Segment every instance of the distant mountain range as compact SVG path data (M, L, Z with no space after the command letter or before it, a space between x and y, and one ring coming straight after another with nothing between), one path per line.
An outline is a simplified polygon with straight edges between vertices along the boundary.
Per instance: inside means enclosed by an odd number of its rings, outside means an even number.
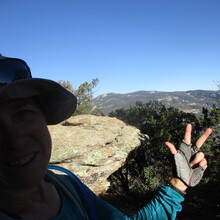
M148 91L139 91L131 93L123 94L111 93L103 94L93 99L92 102L97 108L101 108L104 114L106 115L110 112L116 109L123 108L127 108L131 106L134 106L137 101L140 101L144 103L154 100L161 102L167 107L171 106L179 109L185 112L192 113L198 115L202 113L202 107L210 109L213 104L219 105L220 103L217 102L217 97L220 97L220 91L200 90L193 90L189 91L170 92Z

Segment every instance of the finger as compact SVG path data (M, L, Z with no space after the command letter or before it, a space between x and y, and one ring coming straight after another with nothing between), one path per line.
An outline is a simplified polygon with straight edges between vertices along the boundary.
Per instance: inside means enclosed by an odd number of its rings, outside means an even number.
M199 164L199 166L203 167L206 166L207 166L207 160L205 158L202 160L201 161Z
M169 149L172 154L176 154L177 152L176 148L173 144L169 142L165 142L165 144Z
M204 143L208 137L209 137L212 132L212 129L208 128L197 141L196 144L197 147L200 148L201 148L201 147Z
M195 155L195 159L194 157L193 161L190 162L190 166L192 167L198 164L203 160L205 156L203 152L199 152Z
M187 124L185 131L184 140L185 143L187 144L191 144L191 139L192 125L191 124Z

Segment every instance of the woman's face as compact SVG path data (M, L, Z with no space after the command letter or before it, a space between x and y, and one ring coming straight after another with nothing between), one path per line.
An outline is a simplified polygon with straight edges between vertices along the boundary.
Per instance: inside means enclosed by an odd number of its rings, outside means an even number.
M18 99L20 100L11 101L0 105L0 191L2 187L10 188L27 189L39 184L43 179L51 154L51 139L43 113L37 103L32 99Z

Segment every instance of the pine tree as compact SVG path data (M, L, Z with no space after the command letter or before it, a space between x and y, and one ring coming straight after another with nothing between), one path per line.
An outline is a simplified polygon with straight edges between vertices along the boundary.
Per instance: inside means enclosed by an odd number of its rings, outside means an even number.
M94 93L94 88L98 85L99 81L97 77L95 80L94 78L91 82L87 82L87 81L81 84L78 89L74 89L70 81L63 80L59 80L58 83L74 94L77 98L77 108L74 114L74 115L85 114L89 114L102 115L102 113L101 109L98 109L94 107L91 103Z

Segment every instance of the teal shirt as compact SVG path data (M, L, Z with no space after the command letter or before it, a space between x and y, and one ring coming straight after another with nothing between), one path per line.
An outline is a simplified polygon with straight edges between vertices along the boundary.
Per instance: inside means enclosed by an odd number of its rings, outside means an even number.
M151 201L132 217L128 217L124 215L118 210L110 205L106 202L102 200L98 197L95 198L95 208L98 220L137 220L172 220L176 219L176 215L178 211L181 211L182 207L180 203L185 199L178 193L169 187L167 186L162 186L159 190L157 194Z
M49 220L71 220L78 219L82 220L86 218L85 217L81 215L78 211L77 207L74 206L74 205L68 197L61 191L58 193L60 193L61 203L61 207L60 212L58 216L51 219Z
M114 207L94 194L89 188L84 185L85 188L90 197L95 210L96 215L98 220L175 220L177 212L182 210L181 202L184 200L183 196L169 187L164 185L159 188L158 192L154 198L145 206L133 216L129 217L124 215L124 214ZM59 215L50 219L51 220L89 220L85 216L86 212L88 215L88 207L82 192L79 188L68 176L62 175L52 174L63 183L71 194L76 198L76 203L72 202L65 192L55 184L60 195L61 201L61 206ZM18 218L9 218L12 220L21 220ZM79 203L80 205L81 208L79 208Z
M94 205L96 215L98 220L168 220L172 220L176 219L176 215L179 210L180 212L182 208L181 203L184 199L183 196L178 193L171 188L167 186L163 185L164 186L160 187L157 194L151 201L132 217L125 216L124 214L114 207L94 194L94 193L85 186L88 193L91 198ZM76 219L82 220L86 218L79 213L76 207L70 201L66 195L62 192L60 192L62 205L60 215L50 220L71 220ZM85 212L88 212L85 201L82 194L79 192L79 196L85 209Z

